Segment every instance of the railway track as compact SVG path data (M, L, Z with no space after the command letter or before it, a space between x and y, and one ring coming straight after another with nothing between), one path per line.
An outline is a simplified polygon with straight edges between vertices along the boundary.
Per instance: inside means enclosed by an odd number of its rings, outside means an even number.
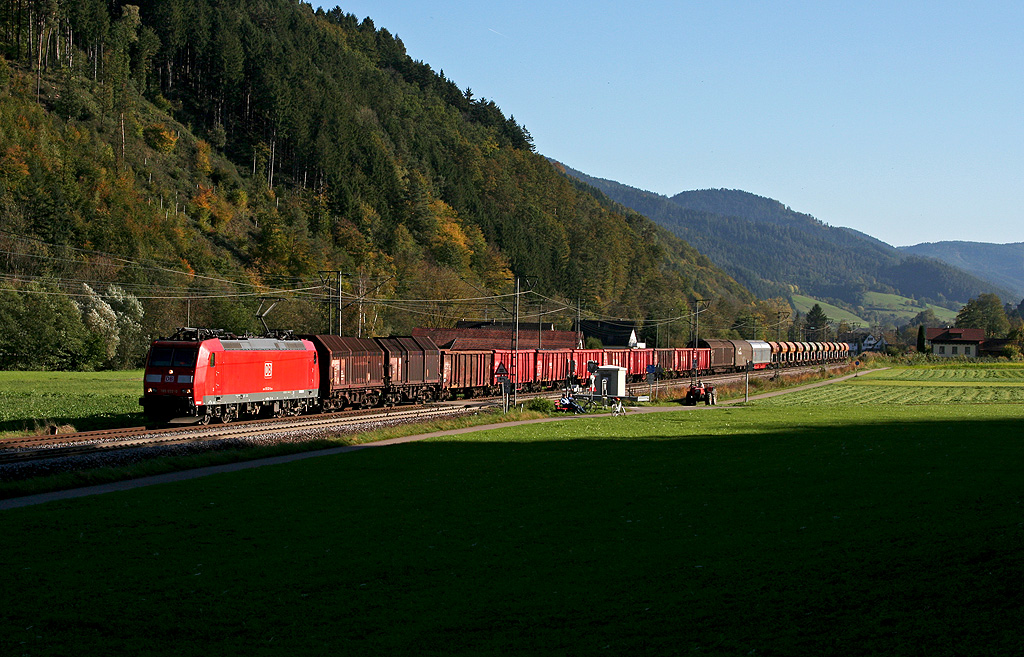
M136 427L43 436L28 436L0 441L0 468L10 465L79 456L92 456L141 448L182 445L212 446L232 440L242 441L256 437L285 439L298 435L324 436L334 432L352 432L384 426L469 413L494 403L494 399L477 398L420 406L352 411L306 416L253 420L217 425L192 425L158 428ZM656 384L636 383L629 386L630 393L636 395L646 394L655 387L660 390L685 389L690 383L689 377L662 381ZM819 371L823 366L812 366L779 372L775 370L751 372L751 379ZM742 381L745 374L722 374L702 377L704 381L718 385ZM538 397L558 396L556 392L524 393L517 395L520 401Z
M91 455L108 451L147 447L214 442L258 436L281 435L297 433L322 433L332 430L357 431L362 427L393 424L458 415L477 410L481 404L452 404L408 407L397 409L376 409L372 411L354 411L319 415L246 421L220 425L194 425L156 429L141 427L9 439L0 443L0 465L72 456Z

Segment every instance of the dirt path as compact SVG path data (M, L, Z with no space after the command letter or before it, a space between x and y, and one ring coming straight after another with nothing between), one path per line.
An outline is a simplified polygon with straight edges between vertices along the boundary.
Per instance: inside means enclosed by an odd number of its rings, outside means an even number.
M476 426L459 429L413 435L360 445L334 448L303 453L189 470L87 487L0 500L0 511L57 501L128 490L152 485L189 480L210 475L233 472L270 465L282 464L300 460L422 440L435 437L455 435L505 427L578 419L573 416L565 416ZM711 410L727 405L742 403L742 399L723 401L718 407L696 406L647 407L629 408L629 414ZM749 396L750 401L806 390L839 382L876 370L870 370L789 389ZM606 417L609 413L585 416L590 417Z

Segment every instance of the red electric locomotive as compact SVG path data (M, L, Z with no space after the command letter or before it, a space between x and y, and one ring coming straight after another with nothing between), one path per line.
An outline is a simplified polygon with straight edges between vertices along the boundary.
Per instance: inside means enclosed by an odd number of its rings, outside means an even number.
M288 333L281 333L274 337L242 338L219 331L187 328L180 330L170 339L153 341L150 349L145 372L144 395L140 400L147 416L157 421L180 419L207 423L214 419L224 422L243 416L270 415L274 416L293 415L308 411L318 405L319 376L316 350L311 342L294 338Z

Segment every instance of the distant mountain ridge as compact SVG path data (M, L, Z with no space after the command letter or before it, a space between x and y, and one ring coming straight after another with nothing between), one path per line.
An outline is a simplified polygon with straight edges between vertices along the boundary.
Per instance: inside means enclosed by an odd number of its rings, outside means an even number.
M1013 296L1003 286L935 259L905 252L856 230L830 226L808 214L796 212L779 201L738 190L713 189L682 192L671 198L595 177L566 167L566 172L607 194L610 198L646 216L690 243L759 297L788 296L797 292L854 306L860 305L863 292L874 291L899 294L953 308L984 292L994 292L1002 297Z
M963 241L943 241L932 243L925 243L899 248L902 252L934 258L985 279L990 280L1009 290L1014 296L1002 301L1015 303L1024 298L1024 243L999 244Z

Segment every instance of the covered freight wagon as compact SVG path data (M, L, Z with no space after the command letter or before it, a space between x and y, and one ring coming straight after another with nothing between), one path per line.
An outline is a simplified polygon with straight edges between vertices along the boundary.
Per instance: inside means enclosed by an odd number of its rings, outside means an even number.
M734 371L736 362L736 352L735 345L732 341L726 340L712 339L702 340L696 345L700 348L708 348L710 351L710 365L708 370L716 372Z
M765 369L771 365L772 361L772 348L769 342L757 340L751 340L746 343L750 346L750 352L749 362L752 362L754 370Z
M384 350L374 340L332 335L313 335L308 338L314 344L319 355L320 387L321 402L324 410L338 410L350 407L372 407L381 403L384 390Z
M441 387L441 352L429 337L389 337L373 339L383 348L386 366L384 370L386 389L386 404L406 403L417 403L439 399Z

